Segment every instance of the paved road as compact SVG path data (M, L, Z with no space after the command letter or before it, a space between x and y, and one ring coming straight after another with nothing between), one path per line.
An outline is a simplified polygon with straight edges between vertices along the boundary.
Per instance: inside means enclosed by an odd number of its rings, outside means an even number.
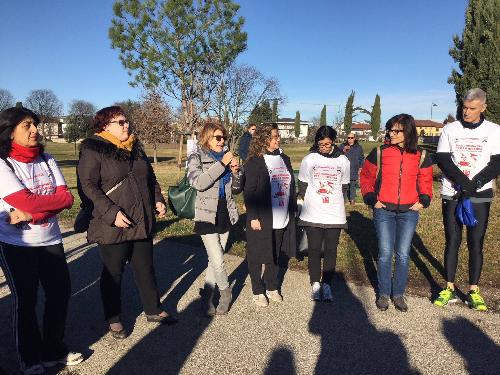
M164 295L163 305L170 311L177 311L180 321L176 326L166 327L151 325L144 320L130 269L124 281L123 297L125 325L133 333L124 341L115 341L106 334L99 297L100 262L96 249L86 245L83 236L65 232L65 241L73 288L66 340L76 350L84 351L89 358L71 371L62 370L60 374L136 374L140 375L161 374L387 374L500 374L500 315L495 313L476 313L459 304L443 310L433 307L427 299L413 296L408 299L410 311L405 314L392 309L380 313L374 306L373 288L346 283L340 274L335 278L334 303L314 303L309 300L309 287L307 274L290 270L285 275L283 287L284 302L264 308L255 307L251 300L251 290L245 263L238 257L226 256L236 299L228 316L210 319L200 316L198 294L207 260L203 250L167 241L159 242L155 248L155 260L159 286ZM0 272L0 367L8 374L15 374L17 366L11 329L10 314L11 297Z

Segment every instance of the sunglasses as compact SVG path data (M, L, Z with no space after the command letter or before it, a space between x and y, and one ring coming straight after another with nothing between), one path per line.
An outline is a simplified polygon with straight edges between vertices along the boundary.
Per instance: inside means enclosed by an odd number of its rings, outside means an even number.
M403 132L405 130L394 129L392 129L388 132L391 133L398 135L398 134Z
M129 124L129 121L127 120L117 120L108 122L109 124L113 123L117 123L118 125L123 127L125 124Z
M223 140L225 141L228 138L225 136L216 135L218 136L213 136L213 138L215 138L217 142L219 142Z
M347 139L355 139L355 137L347 137Z

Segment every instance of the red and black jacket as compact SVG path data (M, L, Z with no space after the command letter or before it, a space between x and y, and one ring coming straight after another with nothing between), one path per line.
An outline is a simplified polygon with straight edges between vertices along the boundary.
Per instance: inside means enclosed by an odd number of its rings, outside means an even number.
M377 148L373 149L365 160L360 176L361 191L365 203L372 206L378 201L384 203L387 210L401 212L408 211L413 204L420 202L424 207L428 207L431 201L433 188L432 161L427 153L421 163L421 156L422 150L418 149L416 153L409 153L396 145L381 145L381 154L380 170L377 171Z

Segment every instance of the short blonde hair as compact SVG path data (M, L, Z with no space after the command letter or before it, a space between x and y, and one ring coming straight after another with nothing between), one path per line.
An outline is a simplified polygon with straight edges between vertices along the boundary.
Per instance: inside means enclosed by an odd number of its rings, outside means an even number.
M200 135L199 144L202 148L209 149L209 142L211 139L216 130L218 130L222 131L224 137L227 137L227 133L225 128L221 125L213 123L206 123L202 128L200 132Z

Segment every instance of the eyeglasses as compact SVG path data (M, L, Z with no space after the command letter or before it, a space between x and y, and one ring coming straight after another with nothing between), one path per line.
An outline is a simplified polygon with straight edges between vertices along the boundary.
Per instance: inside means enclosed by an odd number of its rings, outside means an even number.
M405 130L400 129L402 130L398 129L392 129L388 131L390 132L388 133L393 133L397 135L400 133L401 133Z
M355 139L355 137L347 137L347 139Z
M129 124L129 122L126 118L125 120L117 120L108 122L108 124L115 123L119 124L118 125L123 127L125 124Z
M213 136L213 138L215 138L217 142L221 142L219 141L223 140L225 141L228 138L225 136L215 135L217 136Z
M332 143L322 143L324 144L318 143L318 146L321 148L327 148L332 146Z

